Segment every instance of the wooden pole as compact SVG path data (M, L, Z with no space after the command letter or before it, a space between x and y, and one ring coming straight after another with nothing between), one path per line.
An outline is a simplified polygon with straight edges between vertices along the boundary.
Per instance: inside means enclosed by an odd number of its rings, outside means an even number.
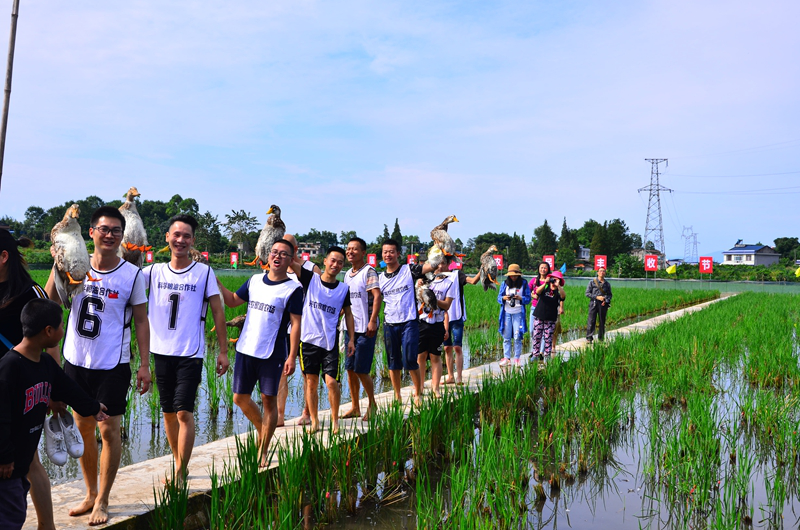
M4 156L10 99L12 80L13 64L15 45L17 22L19 7L19 0L13 0L13 4L11 18L11 27L9 41L9 47L4 94L4 100L2 118L2 123L0 126L0 189L2 186L2 180Z

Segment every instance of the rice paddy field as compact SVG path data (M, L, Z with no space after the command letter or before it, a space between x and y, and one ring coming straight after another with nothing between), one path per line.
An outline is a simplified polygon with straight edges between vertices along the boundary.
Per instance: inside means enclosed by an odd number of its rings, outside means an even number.
M800 319L800 296L747 293L730 298L649 331L597 344L564 362L552 361L539 370L536 364L484 380L478 392L450 388L441 399L429 399L406 417L398 406L386 408L373 418L370 431L354 439L306 435L276 450L280 465L274 472L258 474L253 439L238 448L239 467L215 470L214 488L208 500L210 528L551 528L562 526L584 528L798 528L800 374L797 324ZM154 528L174 528L181 519L182 492L168 489L159 493Z
M210 331L213 325L210 315L206 324L208 343L204 374L196 407L197 441L198 445L247 431L250 427L249 422L233 404L232 379L235 356L230 349L231 370L220 379L213 375L213 362L218 352L214 336ZM170 450L163 428L157 388L154 384L153 389L142 397L130 390L128 410L123 418L122 466L169 454ZM495 291L484 292L481 287L466 285L465 293L468 316L464 339L465 368L497 360L501 354L502 340L497 331L497 320L499 312ZM718 291L657 290L619 287L615 291L614 302L609 312L607 328L612 328L719 296ZM588 301L584 296L585 283L582 279L581 285L567 285L567 298L562 324L565 331L561 340L578 337L586 321ZM40 456L55 484L81 477L79 465L72 458L65 467L58 467L50 464L42 449ZM377 392L388 391L390 386L381 337L378 338L373 371ZM303 394L300 376L296 374L290 378L289 396L286 413L287 418L298 416L303 408ZM219 272L220 279L231 290L238 289L247 278L246 274L229 274ZM227 319L245 313L245 305L234 309L226 308ZM32 271L35 281L45 285L48 271ZM320 389L320 409L328 408L327 391ZM350 401L349 390L343 378L342 391L343 404ZM134 340L133 365L138 366L138 353ZM229 336L236 337L239 330L229 328Z

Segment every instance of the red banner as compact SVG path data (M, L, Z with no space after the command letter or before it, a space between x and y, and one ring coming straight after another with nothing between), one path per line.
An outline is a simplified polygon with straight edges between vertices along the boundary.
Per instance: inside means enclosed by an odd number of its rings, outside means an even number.
M231 265L233 265L237 264L239 259L239 255L238 252L231 252L230 255L230 261Z
M605 255L595 255L594 258L594 270L598 270L600 268L607 268L607 256Z
M377 255L375 254L368 254L367 257L367 264L373 267L377 267Z
M205 259L207 262L209 259L209 253L206 251L202 251L201 254Z
M310 259L310 253L306 252L301 253L301 257L303 261L309 261Z
M645 255L644 266L644 271L658 271L658 255Z
M147 251L145 255L145 259L147 263L152 263L153 261L153 252L151 251Z
M713 274L713 257L699 257L699 274Z
M549 264L551 270L555 268L555 256L553 255L544 255L543 257L543 261Z
M413 254L409 254L408 256L407 254L407 264L416 264L417 262L417 256Z
M495 261L499 270L502 270L504 265L503 255L497 254L498 255L493 255L493 258Z

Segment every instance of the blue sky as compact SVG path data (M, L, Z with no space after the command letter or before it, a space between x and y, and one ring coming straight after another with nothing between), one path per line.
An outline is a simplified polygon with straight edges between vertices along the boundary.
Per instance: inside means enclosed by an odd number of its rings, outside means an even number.
M800 149L800 34L793 25L800 17L798 2L689 1L613 2L322 2L310 1L234 2L33 2L21 6L0 213L21 219L28 205L47 207L91 194L114 200L135 184L144 198L166 200L177 192L221 217L232 209L249 210L263 222L269 204L280 204L289 230L301 234L309 229L354 230L370 241L398 216L403 232L423 235L452 212L462 221L450 231L463 239L488 231L530 234L546 218L558 231L564 216L573 228L589 219L623 218L636 233L644 230L647 196L636 191L649 183L650 165L643 158L669 158L661 183L676 190L662 202L668 256L683 255L682 226L693 225L703 255L727 249L737 241L772 243L775 237L799 235Z

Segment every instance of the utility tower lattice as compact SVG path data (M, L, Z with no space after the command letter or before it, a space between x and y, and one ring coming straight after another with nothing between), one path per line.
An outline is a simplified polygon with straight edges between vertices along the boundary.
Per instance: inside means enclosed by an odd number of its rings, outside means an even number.
M685 227L684 225L682 236L685 240L684 263L697 263L699 259L698 256L698 247L697 234L693 232L693 227Z
M665 163L668 167L668 159L644 159L651 163L651 176L650 185L639 189L638 192L649 191L648 209L644 233L642 240L643 246L646 250L648 241L652 242L656 250L660 252L665 260L666 259L665 244L661 209L660 192L670 192L674 191L660 185L659 180L659 163Z

